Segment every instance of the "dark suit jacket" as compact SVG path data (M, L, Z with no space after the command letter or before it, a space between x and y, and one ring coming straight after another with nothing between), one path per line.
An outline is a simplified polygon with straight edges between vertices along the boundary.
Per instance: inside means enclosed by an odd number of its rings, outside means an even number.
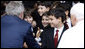
M42 16L40 16L37 10L37 9L33 11L31 15L33 16L33 20L35 20L37 24L36 26L40 28L41 29L43 29L42 20Z
M31 26L28 22L25 21L20 19L19 17L10 15L6 15L2 17L1 18L1 48L22 48L23 46L23 44L24 40L25 40L29 48L40 48L40 47L35 41L32 35Z
M50 29L44 31L41 35L42 42L41 40L42 43L42 46L40 47L45 48L55 48L54 45L54 28L50 28ZM62 33L66 30L65 26L64 28L61 35L64 34ZM62 36L59 38L58 44L60 40L60 39ZM57 44L56 48L58 46Z

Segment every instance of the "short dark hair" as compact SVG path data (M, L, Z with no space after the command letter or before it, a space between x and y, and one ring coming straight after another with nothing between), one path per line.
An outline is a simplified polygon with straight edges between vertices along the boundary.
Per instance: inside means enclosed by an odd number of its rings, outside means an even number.
M24 18L31 17L32 17L32 12L35 10L31 8L27 8L24 13Z
M58 20L59 17L61 17L63 23L66 19L66 15L64 9L60 8L54 8L56 9L52 9L48 12L48 16L49 15L55 16Z
M67 3L62 3L58 5L61 7L66 11L68 11L66 10L70 11L71 5Z
M45 16L49 17L48 16L48 10L47 12L43 13L42 17Z
M38 5L46 6L47 7L51 7L52 1L42 1L44 2L39 2Z

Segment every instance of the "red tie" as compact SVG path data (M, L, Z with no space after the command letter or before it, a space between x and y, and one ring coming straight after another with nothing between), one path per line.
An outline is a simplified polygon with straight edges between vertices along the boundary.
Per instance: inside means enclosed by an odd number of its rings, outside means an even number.
M58 39L58 34L59 30L56 30L56 35L55 35L54 39L55 49L57 47Z

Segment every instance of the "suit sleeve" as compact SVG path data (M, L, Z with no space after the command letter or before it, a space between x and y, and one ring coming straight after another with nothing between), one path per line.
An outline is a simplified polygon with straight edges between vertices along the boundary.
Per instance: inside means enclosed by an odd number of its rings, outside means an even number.
M35 40L32 33L32 27L30 26L27 32L25 39L26 43L28 46L28 48L40 48L40 47L36 41Z
M47 31L43 31L41 34L41 41L42 43L41 48L47 48L47 44L46 46L47 43L46 38L46 33L45 32Z

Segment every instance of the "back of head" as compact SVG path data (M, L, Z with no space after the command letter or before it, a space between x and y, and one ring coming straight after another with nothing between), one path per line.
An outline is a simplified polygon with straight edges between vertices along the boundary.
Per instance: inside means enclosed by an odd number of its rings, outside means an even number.
M5 10L8 15L15 15L19 16L21 12L24 12L24 7L22 3L22 1L11 1L7 4L9 5L6 5L6 9Z
M84 19L84 4L82 3L78 3L74 5L71 9L70 14L75 16L77 19L77 20L82 19Z
M44 2L39 2L38 5L41 5L47 7L51 7L52 1L42 1Z
M69 12L71 5L67 3L60 3L58 6L62 7L66 12L68 10Z

